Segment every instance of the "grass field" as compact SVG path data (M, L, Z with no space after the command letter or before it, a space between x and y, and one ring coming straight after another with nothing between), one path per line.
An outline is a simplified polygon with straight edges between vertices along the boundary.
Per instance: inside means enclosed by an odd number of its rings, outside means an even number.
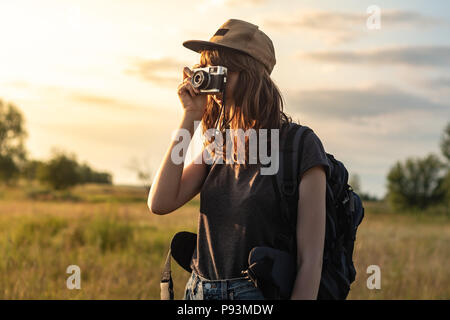
M71 194L54 194L44 190L20 188L1 188L0 196L0 299L159 299L159 277L171 236L178 231L185 230L195 231L197 223L198 198L170 215L158 216L149 214L146 205L146 192L143 188L100 186L77 187ZM358 274L348 299L450 299L450 218L443 216L394 214L381 203L366 203L366 216L358 233L354 257ZM78 265L81 269L81 290L69 290L66 286L66 268L70 265ZM381 290L369 290L366 286L366 270L369 265L378 265L381 269ZM176 298L180 298L189 275L173 262L173 271Z

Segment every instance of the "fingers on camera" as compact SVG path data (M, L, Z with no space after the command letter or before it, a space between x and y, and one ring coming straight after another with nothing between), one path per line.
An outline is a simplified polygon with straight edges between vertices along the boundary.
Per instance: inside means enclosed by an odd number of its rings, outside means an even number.
M196 96L196 94L195 90L190 82L187 82L186 84L186 88L187 88L189 92L192 97Z
M196 96L199 92L198 90L194 88L188 79L184 81L178 86L178 92L180 95L183 91L187 91L192 97Z
M183 80L189 77L191 77L193 72L192 72L190 68L186 67L184 67L183 70Z
M200 93L200 91L192 86L191 79L192 74L193 74L192 70L187 67L184 67L183 72L183 82L180 88L181 89L187 90L190 94L193 97Z

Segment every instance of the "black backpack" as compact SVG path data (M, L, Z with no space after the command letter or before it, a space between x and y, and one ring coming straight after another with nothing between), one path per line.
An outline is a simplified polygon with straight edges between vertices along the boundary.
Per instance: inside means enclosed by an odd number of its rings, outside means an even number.
M343 163L335 159L333 155L326 153L331 171L331 178L327 177L326 194L326 230L321 281L318 295L318 299L324 299L341 300L346 298L349 292L351 283L355 280L356 272L352 258L357 229L364 216L364 210L360 197L356 194L348 183L348 172ZM296 229L300 160L304 151L303 146L305 138L314 131L306 126L291 123L283 133L280 143L280 164L278 174L273 176L273 180L280 203L280 213L286 225L286 233L280 235L277 241L280 245L278 249L284 249L296 257L296 239L295 235Z

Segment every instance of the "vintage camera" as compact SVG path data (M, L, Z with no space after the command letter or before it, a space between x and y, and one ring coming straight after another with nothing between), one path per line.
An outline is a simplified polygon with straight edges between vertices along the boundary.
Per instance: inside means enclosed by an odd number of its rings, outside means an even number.
M224 92L227 79L227 68L222 66L208 66L210 67L192 69L193 73L191 78L191 82L194 88L198 88L201 93L211 94Z

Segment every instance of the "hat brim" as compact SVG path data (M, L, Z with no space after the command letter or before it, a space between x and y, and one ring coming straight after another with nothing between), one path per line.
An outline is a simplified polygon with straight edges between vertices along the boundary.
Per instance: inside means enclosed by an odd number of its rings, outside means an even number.
M197 40L190 40L183 42L183 46L189 49L199 53L204 50L213 50L219 48L226 48L236 50L243 53L246 53L241 50L234 48L233 47L224 45L209 41Z

